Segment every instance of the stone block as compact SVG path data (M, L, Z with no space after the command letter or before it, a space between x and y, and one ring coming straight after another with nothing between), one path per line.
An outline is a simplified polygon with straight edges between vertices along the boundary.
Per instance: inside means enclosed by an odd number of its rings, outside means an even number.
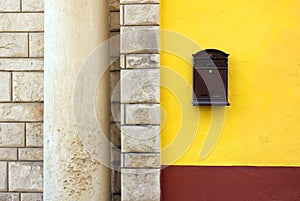
M129 104L124 107L126 115L125 116L125 124L131 125L140 124L155 124L159 125L160 123L160 105L158 104Z
M110 35L109 43L110 55L111 58L119 58L120 56L120 33L118 32L111 32Z
M120 69L120 59L118 58L111 58L112 65L111 63L110 69L111 73L113 71L119 71Z
M19 160L26 161L42 161L43 159L43 148L19 148Z
M122 152L159 152L160 150L160 126L122 126L121 141L122 139Z
M121 172L119 171L112 171L112 182L111 180L112 184L111 182L112 188L112 193L121 193Z
M9 59L4 58L0 58L0 70L9 71L32 71L43 70L44 68L44 60L41 58L7 58Z
M41 193L22 193L21 196L21 201L43 201L43 194Z
M124 25L158 25L159 23L160 18L159 15L159 5L157 4L142 4L138 5L134 4L136 5L124 5Z
M43 104L41 103L17 103L19 104L11 103L0 103L0 121L42 121L43 119Z
M27 123L26 126L26 146L29 147L43 147L43 123Z
M17 160L17 148L0 148L0 160Z
M158 53L159 51L159 27L157 26L130 26L128 27L121 27L121 53Z
M112 123L110 128L110 132L111 142L113 145L119 148L121 148L121 137L120 124L118 123Z
M7 162L0 162L0 176L1 174L0 179L0 191L7 191ZM0 196L0 201L1 201L1 194Z
M135 70L122 70L121 75L121 103L158 103L160 100L160 73L159 69L144 69L142 70L139 69Z
M0 12L19 12L20 10L20 0L0 0Z
M0 201L19 201L19 194L17 193L0 193Z
M41 162L10 162L9 165L9 190L12 191L18 191L37 192L42 192L43 188L43 163Z
M120 0L110 0L110 11L119 11L120 9Z
M120 4L135 4L150 3L158 3L161 1L157 0L120 0Z
M22 123L0 123L0 147L23 147L24 145L24 124Z
M160 156L159 154L145 153L125 153L124 156L124 167L129 168L160 168Z
M112 201L121 201L121 195L119 194L114 194L112 197Z
M41 72L14 72L13 75L13 101L20 101L24 102L28 101L32 102L37 101L43 101L44 89L44 74Z
M120 122L120 116L121 118L120 109L120 103L112 103L111 106L111 116L110 121L113 122Z
M7 72L0 72L0 79L1 83L0 88L0 101L6 102L4 101L10 101L11 97L11 73Z
M110 31L120 31L120 12L110 12Z
M26 33L0 33L0 57L28 57L28 34ZM0 28L1 26L1 15L3 14L0 14Z
M30 45L29 43L30 51L29 53L30 57L44 57L44 33L30 33L29 36L30 40L29 38Z
M112 148L111 151L111 169L114 170L120 171L121 167L121 153L120 149L116 148Z
M160 66L160 58L159 54L128 54L130 55L126 55L126 68L159 68Z
M25 12L39 12L44 11L44 0L22 0L22 11Z
M43 31L44 29L44 13L0 13L0 30L3 31Z
M148 169L150 170L144 169L123 169L122 172L122 176L121 180L122 184L122 193L121 191L122 199L124 201L133 201L137 200L142 201L160 201L160 170L158 169Z
M110 87L110 91L111 101L114 102L120 102L120 72L118 71L113 71L115 72L110 72L110 80L111 82Z

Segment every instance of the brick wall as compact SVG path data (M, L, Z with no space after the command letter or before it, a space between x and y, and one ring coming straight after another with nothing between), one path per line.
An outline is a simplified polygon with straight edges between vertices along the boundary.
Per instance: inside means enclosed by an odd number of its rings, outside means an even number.
M0 0L0 200L11 201L23 201L42 200L43 180L43 48L43 32L44 28L43 19L43 0Z

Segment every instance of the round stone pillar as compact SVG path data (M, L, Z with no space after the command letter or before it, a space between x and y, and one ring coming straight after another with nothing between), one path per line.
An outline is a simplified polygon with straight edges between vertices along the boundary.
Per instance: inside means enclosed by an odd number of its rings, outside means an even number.
M107 0L45 0L45 90L44 165L44 201L62 200L91 201L105 201L110 200L110 169L104 165L109 159L109 147L105 141L109 131L109 78L107 73L93 70L88 74L87 65L99 66L99 70L105 68L106 62L100 59L108 57L108 52L103 49L103 43L108 37L108 12ZM89 115L94 113L103 136L95 136L98 134ZM101 77L97 86L89 86L90 80L95 80L97 76ZM96 88L93 98L87 89L94 87ZM99 57L95 54L100 46ZM92 109L92 113L87 112Z

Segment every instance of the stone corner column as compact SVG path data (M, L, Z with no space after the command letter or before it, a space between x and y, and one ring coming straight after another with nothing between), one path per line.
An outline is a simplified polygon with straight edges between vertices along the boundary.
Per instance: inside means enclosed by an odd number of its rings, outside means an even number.
M160 58L159 53L159 0L121 0L120 10L121 32L120 56L121 74L121 145L122 151L121 158L122 180L121 178L122 201L160 201L160 77L159 62Z
M109 134L109 112L110 108L109 93L109 74L104 71L107 64L108 52L102 42L108 39L108 9L107 0L76 1L72 0L45 0L45 112L44 143L44 201L62 200L91 201L110 201L110 170L108 166L110 153L107 138Z

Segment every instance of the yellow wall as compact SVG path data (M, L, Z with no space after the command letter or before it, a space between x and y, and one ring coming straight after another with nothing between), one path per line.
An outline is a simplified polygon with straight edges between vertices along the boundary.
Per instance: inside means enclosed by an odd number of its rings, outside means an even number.
M271 166L300 166L300 11L300 1L296 0L275 1L249 0L238 1L234 0L191 0L187 1L177 0L161 0L161 29L173 31L182 34L185 39L177 41L173 39L170 49L179 47L182 54L189 53L195 53L195 48L184 47L186 43L193 41L202 48L217 48L230 54L229 67L229 100L232 106L217 108L212 122L210 108L191 106L192 98L190 89L192 82L191 56L185 61L180 54L168 49L165 44L171 38L162 34L161 75L162 87L161 91L162 121L163 126L161 143L162 149L162 163L180 165L240 165ZM199 155L209 130L214 121L222 125L222 114L226 110L226 116L224 126L219 139L212 139L218 142L208 156L201 159ZM214 138L218 137L217 130L210 133ZM211 141L211 147L215 144Z

